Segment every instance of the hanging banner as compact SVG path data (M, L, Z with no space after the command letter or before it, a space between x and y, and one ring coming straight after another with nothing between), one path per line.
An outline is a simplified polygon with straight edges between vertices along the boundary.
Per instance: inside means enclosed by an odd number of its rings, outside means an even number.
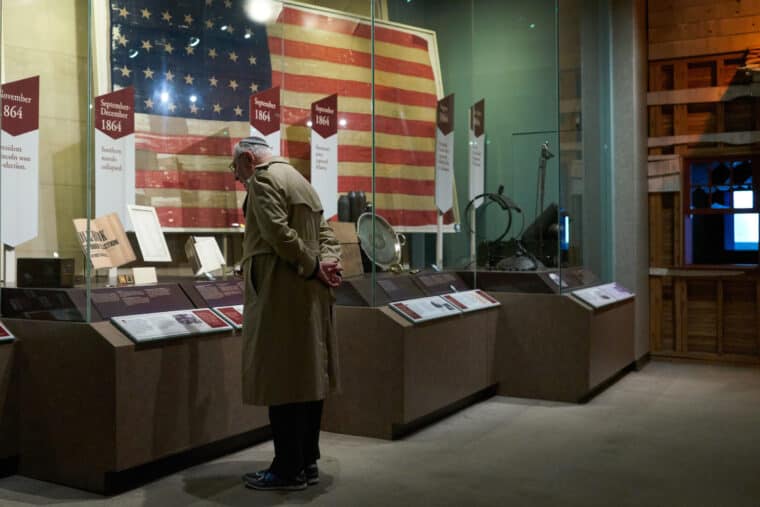
M0 196L2 208L2 243L14 247L38 236L39 208L39 75L2 85L0 105L2 112L2 132L0 136L0 163L2 168L0 185L2 189Z
M482 99L470 108L469 149L469 199L471 200L484 192L485 166L485 156L484 99ZM472 205L476 208L483 202L482 198Z
M250 117L251 135L262 137L266 140L275 156L279 156L281 152L281 128L280 124L281 110L280 88L276 87L250 96L250 103L249 107Z
M338 183L338 140L337 93L313 103L311 109L311 182L318 193L324 209L324 216L328 221L337 215Z
M129 87L114 92L96 97L94 109L94 127L95 155L94 159L95 181L95 215L101 216L116 212L127 231L132 231L133 227L126 207L135 204L135 145L134 122L134 88Z
M435 191L436 205L441 214L445 213L453 207L454 157L454 93L438 101L436 117L436 149L435 168L436 172Z

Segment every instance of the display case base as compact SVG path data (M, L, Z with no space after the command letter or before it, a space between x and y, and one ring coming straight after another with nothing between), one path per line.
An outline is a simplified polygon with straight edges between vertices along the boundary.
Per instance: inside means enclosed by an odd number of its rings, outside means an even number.
M17 364L15 357L17 342L0 343L0 476L14 474L18 460L18 422L19 410L18 403Z
M502 293L492 292L493 296L503 304L500 310L499 331L496 342L496 368L500 395L570 402L583 402L598 392L620 373L635 365L634 338L634 298L600 309L594 309L567 295Z
M217 455L254 441L245 435L267 438L262 429L268 426L266 408L243 405L241 393L241 336L230 331L142 345L136 345L108 322L76 323L6 319L5 323L16 336L19 386L19 474L103 494L123 489L143 478L191 460L193 450L206 455Z
M444 416L481 397L495 386L493 362L495 337L499 312L497 308L455 316L413 325L388 308L336 307L336 316L342 391L326 400L322 428L327 431L388 439L396 438Z

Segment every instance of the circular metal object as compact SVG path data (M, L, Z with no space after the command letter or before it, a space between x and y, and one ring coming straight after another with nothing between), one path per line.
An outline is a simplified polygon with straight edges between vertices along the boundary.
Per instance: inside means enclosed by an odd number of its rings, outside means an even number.
M359 238L361 247L369 259L382 269L400 273L401 249L406 242L406 238L401 234L396 234L392 226L382 217L371 212L361 214L357 221L357 234ZM373 221L374 223L374 234L373 231Z

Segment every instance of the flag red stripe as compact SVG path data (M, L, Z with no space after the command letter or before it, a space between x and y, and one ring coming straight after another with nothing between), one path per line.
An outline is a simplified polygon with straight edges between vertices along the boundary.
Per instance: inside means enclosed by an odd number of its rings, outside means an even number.
M405 120L382 116L375 116L375 126L376 132L386 134L430 138L435 136L435 121ZM349 130L370 132L372 128L372 114L339 112L339 116L346 121ZM291 107L282 107L281 114L281 120L283 124L305 126L311 115L311 110Z
M233 147L240 138L188 136L174 136L154 134L139 132L136 137L136 149L157 153L212 156L231 156ZM424 166L434 166L435 152L406 150L380 147L376 147L376 163ZM372 149L368 146L342 145L339 149L339 162L368 162L372 160ZM310 159L310 143L298 141L285 141L283 156L300 159Z
M244 221L241 208L217 208L207 207L203 208L181 207L156 207L156 211L159 219L160 224L164 227L207 228L215 228L232 227L234 223L243 223Z
M136 186L140 188L223 191L245 190L242 184L235 182L231 174L211 171L160 171L145 169L136 169ZM399 178L376 177L376 192L380 193L430 196L434 194L435 184L433 180L414 180ZM371 192L372 186L371 176L338 176L338 182L339 192L360 191Z
M370 69L372 65L371 54L364 52L286 39L270 36L269 41L270 53L274 56L283 55L287 57L316 60L339 64L350 65ZM379 55L375 55L375 69L389 72L434 80L435 77L431 66L406 60Z
M371 99L371 84L357 81L335 79L277 72L272 72L272 85L281 87L289 91L304 93L317 93L325 95L336 93L341 96ZM408 105L435 108L437 104L437 97L432 94L376 85L375 88L376 100Z
M242 211L237 208L190 208L168 207L157 207L156 209L161 225L165 227L209 228L232 227L233 223L243 223ZM388 220L392 225L419 226L427 226L436 223L438 213L434 210L429 211L413 210L394 210L378 209L377 214ZM453 212L448 212L444 217L444 223L449 224L453 223Z
M376 192L384 194L398 194L424 196L428 197L433 195L435 191L435 182L432 180L413 180L401 178L375 177ZM372 178L360 176L338 176L338 188L339 192L361 191L370 194L372 189Z
M277 21L281 23L309 27L317 27L321 30L361 37L367 39L371 39L371 26L366 22L351 21L347 19L323 15L285 7ZM406 32L375 26L375 40L427 51L428 47L426 39Z
M396 149L376 147L375 154L377 163L388 164L398 164L420 166L433 166L435 162L435 152L428 152ZM338 154L338 162L372 162L372 147L344 145L339 147ZM295 141L285 141L282 156L297 159L310 160L310 143Z

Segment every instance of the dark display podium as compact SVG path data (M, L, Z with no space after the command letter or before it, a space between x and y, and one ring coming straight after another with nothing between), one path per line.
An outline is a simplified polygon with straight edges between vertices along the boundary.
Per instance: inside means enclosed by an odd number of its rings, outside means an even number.
M581 269L562 271L562 281L567 284L567 293L559 294L557 279L544 272L507 273L491 272L478 272L478 286L486 290L501 303L496 345L495 368L500 395L571 402L583 402L635 362L634 343L634 298L597 309L569 295L570 291L598 283L595 277ZM499 291L494 288L517 289L512 291Z
M411 323L386 306L380 307L336 306L336 312L342 391L326 400L322 429L328 431L388 439L396 438L403 435L495 392L494 352L499 310L494 308L416 324ZM435 278L422 285L408 275L383 275L378 278L387 291L406 291L412 296L436 295ZM357 287L356 294L368 294L368 279L349 281L345 291ZM388 301L388 294L377 291L374 300Z
M245 447L269 437L267 409L242 404L241 391L241 338L238 332L230 331L136 344L107 320L88 322L17 319L3 319L10 331L19 338L14 344L19 388L18 472L23 475L108 495L126 489L155 476ZM145 288L98 289L99 303L93 306L93 316L100 317L115 311L118 304L116 291L135 308L145 310L139 291L147 288L171 310L176 305L194 307L178 286L159 285ZM4 393L3 370L11 346L0 343L0 402ZM0 439L0 451L7 448ZM73 316L70 308L64 315Z
M16 342L12 341L0 342L0 477L14 473L17 467L18 453L18 396L17 373L15 354Z

